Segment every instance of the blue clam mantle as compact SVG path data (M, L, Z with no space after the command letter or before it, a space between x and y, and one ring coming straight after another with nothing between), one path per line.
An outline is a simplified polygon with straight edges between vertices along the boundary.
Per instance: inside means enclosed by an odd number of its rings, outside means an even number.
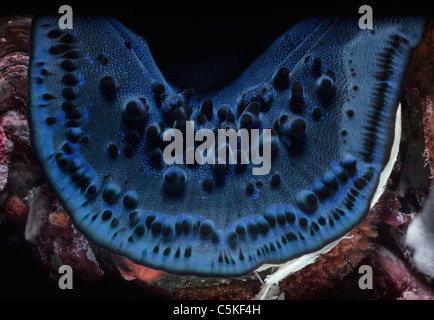
M366 216L382 170L388 158L393 138L396 109L400 98L400 90L413 49L418 45L424 30L424 19L414 17L376 19L375 30L359 30L357 18L311 18L298 23L279 38L239 77L217 92L195 93L193 89L175 87L167 82L155 64L145 40L134 34L114 19L106 17L75 17L73 30L59 30L57 17L41 16L33 19L31 60L29 80L29 120L34 148L48 181L79 230L92 241L104 248L121 254L140 264L174 273L207 276L236 276L248 273L264 264L277 264L322 248L356 227ZM185 129L186 121L194 120L197 128L272 129L272 160L270 174L263 176L252 176L252 165L166 165L162 159L165 142L161 137L168 128ZM244 155L239 150L232 150L240 160Z

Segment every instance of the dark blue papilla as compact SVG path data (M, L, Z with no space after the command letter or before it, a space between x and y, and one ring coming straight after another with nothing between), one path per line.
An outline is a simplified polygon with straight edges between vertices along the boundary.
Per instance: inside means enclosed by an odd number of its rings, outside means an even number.
M237 79L218 92L195 94L192 89L174 87L167 82L155 64L146 42L110 17L74 17L73 30L59 30L57 16L41 16L33 20L31 60L29 80L29 118L33 145L48 181L79 230L92 241L104 248L126 256L137 263L174 273L207 276L235 276L245 274L266 263L279 263L320 249L355 228L366 216L382 170L389 157L400 90L413 49L418 45L424 30L424 19L409 17L375 19L374 30L359 30L357 18L312 18L301 22L284 34ZM273 128L273 154L270 174L253 177L251 164L245 166L167 165L162 160L163 142L161 138L163 130L173 127L183 130L186 120L194 120L197 128Z

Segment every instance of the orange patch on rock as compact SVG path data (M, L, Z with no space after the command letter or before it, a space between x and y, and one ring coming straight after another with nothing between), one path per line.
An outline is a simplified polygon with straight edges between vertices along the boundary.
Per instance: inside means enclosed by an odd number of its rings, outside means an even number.
M9 197L8 200L5 202L4 207L4 211L7 219L11 222L19 223L24 222L26 221L29 210L29 206L22 201L21 198L16 195Z
M157 280L160 275L164 273L163 271L156 270L139 265L132 262L128 259L124 257L123 263L124 261L125 267L129 270L125 270L123 267L117 266L117 267L124 279L130 281L136 279L149 283Z
M51 213L48 218L50 223L59 227L65 227L68 225L69 219L69 218L65 211L61 211L56 213Z

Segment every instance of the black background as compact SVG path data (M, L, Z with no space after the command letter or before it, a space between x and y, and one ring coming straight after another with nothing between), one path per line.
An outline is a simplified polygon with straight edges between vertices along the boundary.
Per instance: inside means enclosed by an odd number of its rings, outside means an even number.
M156 63L167 79L182 89L193 86L197 91L215 89L238 75L280 35L296 23L307 17L315 15L331 16L346 15L361 16L358 12L360 5L367 4L372 7L374 16L385 15L427 15L432 10L419 1L299 1L254 0L232 1L180 1L145 0L141 1L89 1L85 3L77 1L67 1L44 3L10 3L0 10L0 15L15 14L58 14L58 9L63 3L72 6L74 15L108 15L113 16L129 28L146 39Z

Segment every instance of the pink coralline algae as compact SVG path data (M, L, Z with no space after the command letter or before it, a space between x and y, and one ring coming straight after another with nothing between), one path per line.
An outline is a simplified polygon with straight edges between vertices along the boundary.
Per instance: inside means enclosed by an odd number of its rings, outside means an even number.
M9 109L25 104L27 95L26 91L27 91L26 75L28 67L28 57L22 54L10 54L0 59L0 107L2 110Z
M2 114L5 111L25 104L27 97L27 78L29 42L29 37L31 17L20 17L15 19L4 18L0 18L0 35L1 39L0 44L0 110Z
M24 160L28 164L31 153L29 134L26 111L27 91L27 79L29 56L30 28L31 16L21 16L19 17L8 17L0 18L0 126L0 191L4 189L12 166L18 161ZM27 191L22 191L19 195L24 196Z
M2 126L7 138L14 143L14 149L15 153L25 152L26 153L31 154L30 147L30 139L27 118L26 110L23 108L18 108L5 112L0 118L0 126Z
M381 218L383 222L389 225L394 226L399 226L408 222L408 219L405 214L399 211L401 205L395 193L389 191L385 191L384 196L383 194L384 199L383 201L385 202L381 214Z

